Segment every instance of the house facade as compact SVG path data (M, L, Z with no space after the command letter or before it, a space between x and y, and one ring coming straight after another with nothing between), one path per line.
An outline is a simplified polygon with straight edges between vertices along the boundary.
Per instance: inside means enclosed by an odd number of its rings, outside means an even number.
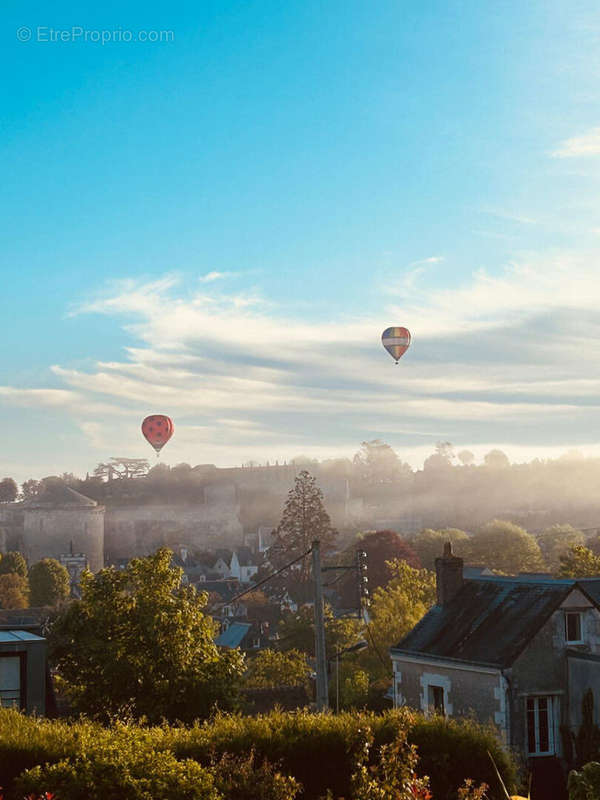
M595 722L599 721L600 699L600 579L556 580L550 578L481 576L464 578L462 559L455 557L447 544L442 558L436 559L437 603L404 639L391 649L394 674L394 704L411 706L424 712L456 717L474 716L482 723L492 723L505 744L520 751L525 758L556 756L565 759L565 737L577 732L582 720L582 701L588 689L593 691Z
M36 713L42 715L46 713L46 678L47 674L46 653L46 639L23 629L0 629L0 708L16 708L30 714Z
M245 584L250 583L252 579L257 573L259 568L253 557L252 553L249 547L244 546L237 549L233 552L229 566L230 576L235 578Z

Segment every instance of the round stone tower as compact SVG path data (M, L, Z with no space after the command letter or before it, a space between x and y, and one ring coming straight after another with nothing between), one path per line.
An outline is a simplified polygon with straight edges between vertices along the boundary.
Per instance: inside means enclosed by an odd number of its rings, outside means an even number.
M104 564L104 506L99 506L97 502L62 484L55 484L45 488L41 494L23 503L24 520L23 539L24 554L30 565L44 558L50 557L58 560L59 556L73 552L85 554L90 569L94 572L102 568Z

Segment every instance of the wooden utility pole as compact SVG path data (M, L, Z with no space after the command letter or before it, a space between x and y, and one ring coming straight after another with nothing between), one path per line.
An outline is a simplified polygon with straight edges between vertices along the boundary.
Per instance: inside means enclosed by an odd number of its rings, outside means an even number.
M314 593L315 639L316 671L316 703L318 711L324 711L329 708L328 689L327 663L325 637L324 613L319 539L314 540L312 544Z

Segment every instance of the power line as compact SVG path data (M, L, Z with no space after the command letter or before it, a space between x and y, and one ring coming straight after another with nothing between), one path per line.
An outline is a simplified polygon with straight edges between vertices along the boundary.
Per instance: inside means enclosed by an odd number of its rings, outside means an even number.
M227 605L236 601L247 594L257 589L279 574L298 562L302 560L312 553L312 548L293 560L289 562L273 573L227 601L217 604L217 607L221 607Z
M365 619L365 627L370 640L373 647L379 659L383 666L387 669L389 668L389 661L384 660L376 644L370 629L370 625Z

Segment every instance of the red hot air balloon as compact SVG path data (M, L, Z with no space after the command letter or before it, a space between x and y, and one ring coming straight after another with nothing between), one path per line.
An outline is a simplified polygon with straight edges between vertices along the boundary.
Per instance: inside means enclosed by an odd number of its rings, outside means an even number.
M403 327L389 327L382 333L382 343L385 348L395 360L396 364L409 347L411 340L411 335L407 328Z
M172 421L167 415L152 415L145 418L142 423L141 429L143 434L146 439L155 450L158 456L162 448L168 441L171 437L174 431L174 426Z

